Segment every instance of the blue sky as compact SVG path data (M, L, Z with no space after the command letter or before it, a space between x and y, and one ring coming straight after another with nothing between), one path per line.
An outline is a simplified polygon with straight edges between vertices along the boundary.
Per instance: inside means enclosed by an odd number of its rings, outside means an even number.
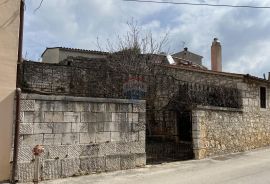
M124 2L120 0L44 0L42 7L34 13L34 9L39 5L40 0L26 0L26 5L24 35L24 56L28 59L35 60L39 60L40 56L46 47L55 47L59 46L88 49L98 49L96 45L97 36L101 42L106 42L107 38L113 40L119 35L125 34L127 30L126 22L133 18L139 22L143 29L147 30L151 30L156 39L168 32L169 32L169 39L168 46L165 50L171 53L181 51L185 45L191 51L204 57L203 62L205 66L210 67L210 49L211 43L214 37L218 37L221 42L223 49L223 71L239 73L248 73L262 77L263 73L267 74L270 69L270 9L248 9L217 7L203 7L179 5L157 4L144 3ZM195 3L202 2L216 4L249 5L262 6L270 6L270 0L179 0L173 0L176 2L191 2Z

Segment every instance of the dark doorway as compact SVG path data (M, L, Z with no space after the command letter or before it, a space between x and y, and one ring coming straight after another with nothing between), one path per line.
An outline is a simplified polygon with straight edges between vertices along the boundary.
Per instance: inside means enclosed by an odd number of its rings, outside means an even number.
M187 111L185 112L181 112L177 113L177 126L179 141L189 142L192 143L192 116L191 112Z
M150 127L152 130L152 134L146 136L146 146L147 164L157 164L167 162L187 160L194 158L192 138L192 115L190 111L178 112L180 111L170 111L165 113L160 113L163 115L162 118L157 118L158 116L156 114L155 124ZM156 129L159 131L154 131Z

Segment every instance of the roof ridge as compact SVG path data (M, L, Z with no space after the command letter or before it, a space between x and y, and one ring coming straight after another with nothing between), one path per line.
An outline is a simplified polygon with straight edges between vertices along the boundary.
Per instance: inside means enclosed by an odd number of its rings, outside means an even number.
M91 52L95 52L106 53L110 53L108 52L96 50L84 49L78 48L64 47L56 47L58 48L68 50L82 51Z

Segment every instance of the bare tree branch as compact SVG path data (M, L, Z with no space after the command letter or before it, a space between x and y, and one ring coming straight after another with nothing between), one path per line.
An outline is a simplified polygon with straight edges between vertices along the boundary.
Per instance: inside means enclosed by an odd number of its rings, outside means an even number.
M37 10L38 11L41 7L43 3L43 0L41 0L38 7L34 10L34 12L35 14Z
M98 51L102 51L102 47L99 40L99 37L96 37L96 44L95 42L96 47L100 50Z

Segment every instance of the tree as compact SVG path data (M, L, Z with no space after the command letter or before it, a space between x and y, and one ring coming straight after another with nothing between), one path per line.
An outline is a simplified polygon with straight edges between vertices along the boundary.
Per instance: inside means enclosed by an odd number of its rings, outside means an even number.
M118 71L127 73L140 74L153 74L154 70L154 65L163 62L164 56L164 50L168 43L168 33L166 33L158 40L154 38L152 32L143 30L133 18L131 21L127 22L128 30L126 34L121 36L118 34L116 43L114 43L109 39L107 39L106 44L106 49L102 49L99 39L97 39L97 45L101 51L107 50L110 54L109 58L110 66Z
M112 70L118 74L129 76L123 81L121 81L123 86L123 91L128 98L142 99L146 100L147 115L150 121L147 121L147 132L151 135L151 131L150 124L155 124L155 114L157 107L155 103L158 97L157 93L158 89L158 84L157 80L164 72L159 65L167 61L166 56L163 51L166 47L168 43L168 33L166 33L158 40L154 38L152 32L143 30L133 18L131 21L127 22L128 27L128 31L125 35L121 36L117 35L117 42L113 43L111 40L107 40L106 45L109 52L108 61L108 65ZM105 51L102 49L98 39L97 40L97 44L101 51ZM118 83L114 85L120 85ZM117 86L116 89L120 87ZM111 82L115 83L114 81Z

